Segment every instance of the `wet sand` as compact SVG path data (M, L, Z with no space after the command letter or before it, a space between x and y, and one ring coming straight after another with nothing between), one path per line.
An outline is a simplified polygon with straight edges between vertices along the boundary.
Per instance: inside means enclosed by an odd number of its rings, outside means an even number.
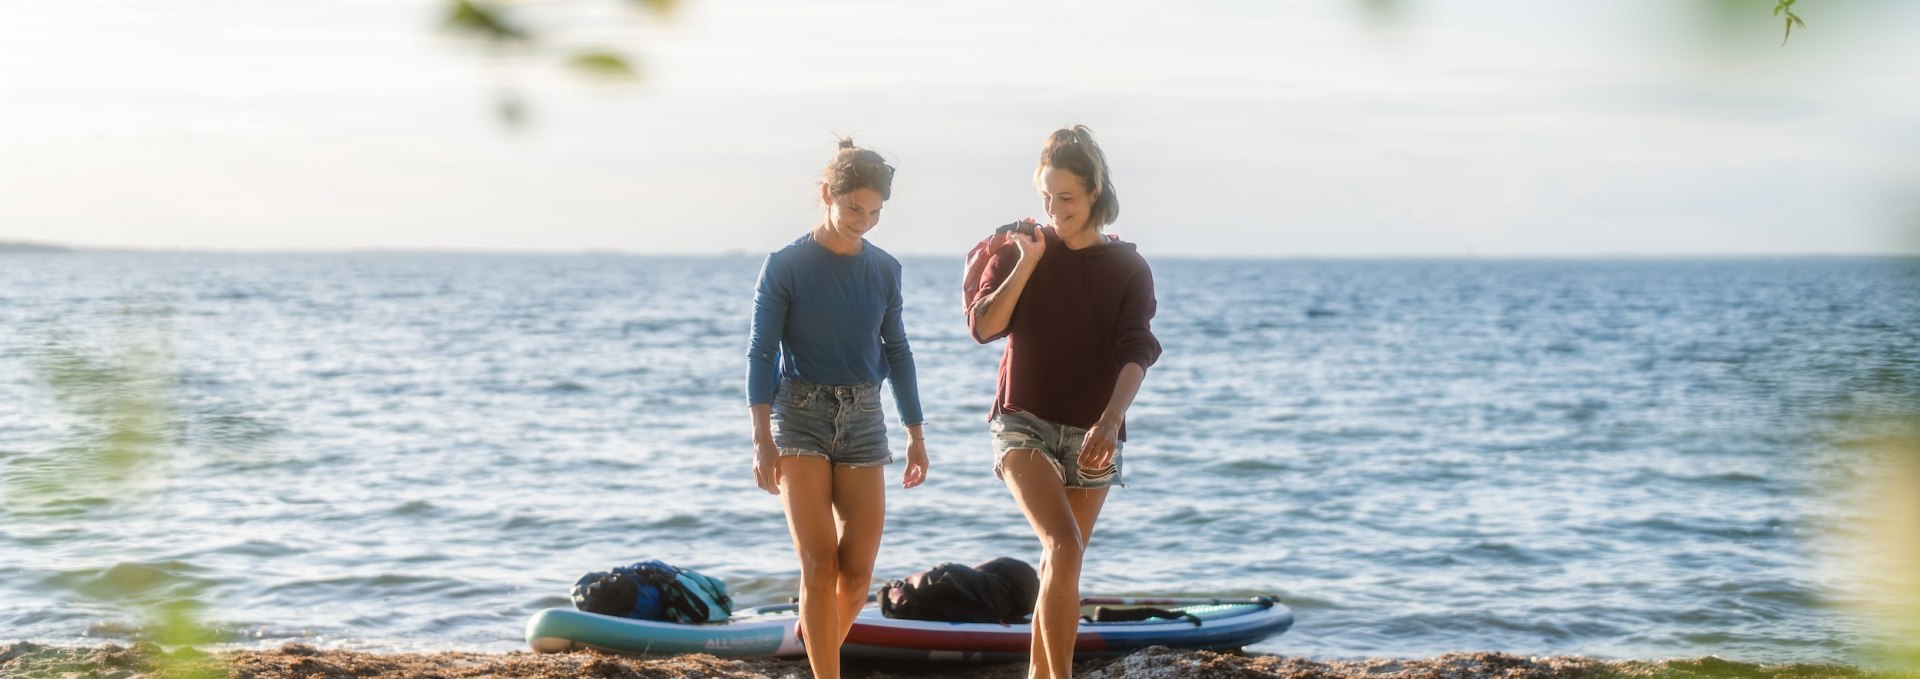
M351 678L413 679L494 678L555 679L582 677L613 679L807 679L813 676L803 661L763 659L731 660L704 655L638 659L586 651L560 654L408 653L381 654L320 649L293 643L274 650L234 651L208 655L188 650L169 654L152 645L84 647L46 646L23 642L0 646L0 677L136 679L231 677L236 679ZM1308 679L1433 677L1451 679L1562 677L1596 678L1651 677L1682 679L1713 677L1858 677L1887 678L1920 676L1831 665L1758 665L1717 659L1604 661L1580 657L1523 657L1497 653L1455 653L1427 659L1381 659L1325 661L1294 657L1169 650L1157 646L1117 659L1079 662L1074 676L1089 679L1227 679L1277 677ZM848 679L1019 679L1025 676L1025 665L861 665L848 666Z

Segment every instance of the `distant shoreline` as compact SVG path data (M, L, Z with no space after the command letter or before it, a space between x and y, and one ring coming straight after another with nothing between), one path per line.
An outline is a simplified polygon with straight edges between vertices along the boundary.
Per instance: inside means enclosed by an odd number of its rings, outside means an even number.
M65 253L76 252L73 248L61 246L26 242L0 241L0 253Z

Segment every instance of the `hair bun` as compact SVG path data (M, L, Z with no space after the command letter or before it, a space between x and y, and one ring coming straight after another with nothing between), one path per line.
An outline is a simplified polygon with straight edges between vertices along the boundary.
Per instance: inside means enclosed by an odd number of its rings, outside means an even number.
M837 137L837 151L827 165L823 180L831 195L843 195L852 191L864 188L872 189L880 193L883 200L890 198L893 169L880 154L872 150L856 146L851 135Z

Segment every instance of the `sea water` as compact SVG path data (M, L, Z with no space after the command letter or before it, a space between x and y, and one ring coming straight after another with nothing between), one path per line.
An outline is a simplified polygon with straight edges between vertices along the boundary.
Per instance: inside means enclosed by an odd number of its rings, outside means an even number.
M1910 259L1453 261L1154 260L1163 354L1130 413L1125 488L1112 492L1086 558L1086 594L1276 596L1297 612L1295 628L1250 650L1307 656L1422 655L1471 650L1637 657L1712 655L1751 660L1851 661L1876 634L1849 606L1875 598L1874 580L1847 557L1862 510L1855 487L1876 468L1862 441L1876 422L1912 417L1920 392L1920 263ZM759 258L437 254L66 254L0 254L0 637L59 643L131 639L163 604L178 602L221 640L238 644L313 643L375 649L517 649L529 614L569 603L568 586L582 573L653 557L726 579L742 606L784 601L797 592L797 569L778 500L754 487L743 385L747 328ZM888 522L875 577L897 578L940 562L1039 557L1037 541L992 471L985 421L1001 345L976 346L960 316L958 259L905 257L906 321L918 369L932 469L923 487L899 489L900 463L888 469Z

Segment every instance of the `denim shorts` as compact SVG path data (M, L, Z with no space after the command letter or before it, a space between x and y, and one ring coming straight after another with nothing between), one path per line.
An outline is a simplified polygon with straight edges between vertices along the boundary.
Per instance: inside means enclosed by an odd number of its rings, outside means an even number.
M1116 442L1112 465L1106 470L1081 470L1078 458L1088 429L1047 421L1024 411L1010 410L994 416L990 425L995 455L994 475L1004 481L1004 459L1010 451L1022 449L1036 450L1047 460L1068 488L1090 489L1124 485L1121 474L1123 444Z
M878 385L872 383L849 386L819 385L785 376L777 389L771 409L771 431L780 456L820 456L839 466L860 467L886 466L892 461Z

